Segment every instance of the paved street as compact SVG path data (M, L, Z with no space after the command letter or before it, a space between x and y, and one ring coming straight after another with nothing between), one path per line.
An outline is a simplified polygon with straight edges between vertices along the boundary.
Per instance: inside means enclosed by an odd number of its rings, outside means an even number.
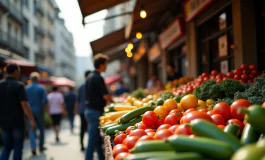
M37 152L37 156L33 157L31 154L31 151L28 138L27 140L26 140L24 145L23 160L83 160L84 158L84 153L80 151L79 138L79 117L76 117L75 122L75 127L74 134L71 134L69 129L69 125L67 120L62 121L62 128L60 136L61 142L59 143L55 143L55 139L53 130L49 129L46 130L46 146L48 149L46 152L42 153ZM97 156L95 153L94 160L97 160ZM87 136L85 139L85 145L87 142ZM10 159L12 158L11 156Z

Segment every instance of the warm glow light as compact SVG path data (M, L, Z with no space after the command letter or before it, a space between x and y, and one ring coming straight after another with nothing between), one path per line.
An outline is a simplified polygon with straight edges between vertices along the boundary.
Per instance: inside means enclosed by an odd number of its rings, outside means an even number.
M130 43L127 45L127 49L128 48L132 50L134 47L132 43Z
M129 49L128 46L125 50L126 54L127 53L131 52L131 49Z
M131 58L133 56L132 52L128 52L127 55L128 58Z
M31 84L32 82L33 81L29 80L28 79L27 84Z
M115 85L111 85L110 88L111 91L115 91L116 90L116 86Z
M141 39L142 37L142 33L141 32L137 32L136 35L136 36L137 39Z
M141 10L140 13L140 17L144 19L145 18L147 17L147 12L145 10Z

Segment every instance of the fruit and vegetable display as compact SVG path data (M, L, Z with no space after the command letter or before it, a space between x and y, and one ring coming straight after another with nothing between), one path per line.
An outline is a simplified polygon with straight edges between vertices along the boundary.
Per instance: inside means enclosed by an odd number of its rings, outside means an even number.
M265 160L265 99L265 74L259 74L254 65L247 66L243 65L238 69L226 75L213 71L211 75L203 74L194 80L187 83L188 87L181 86L172 92L165 92L158 95L148 95L143 98L137 98L128 96L124 103L112 104L106 107L105 113L100 119L101 124L100 128L105 135L112 137L113 142L112 147L113 159L118 160L140 160L144 159L153 160L169 159L180 160L245 160Z

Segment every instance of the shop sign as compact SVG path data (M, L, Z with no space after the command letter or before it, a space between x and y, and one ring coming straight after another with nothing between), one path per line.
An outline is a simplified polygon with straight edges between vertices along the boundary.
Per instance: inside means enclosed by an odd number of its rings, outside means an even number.
M228 60L224 60L226 61L222 61L220 64L221 72L225 74L228 73L228 68L229 70L228 64Z
M146 52L147 48L146 50L147 46L147 44L146 40L142 40L139 45L139 46L137 50L138 51L134 53L133 58L135 62L139 61Z
M182 21L180 18L178 18L172 23L171 23L169 27L163 32L159 35L159 40L161 47L161 48L165 49L166 48L173 42L178 39L178 38L184 34L184 29Z
M187 21L187 22L191 20L204 10L215 0L186 0L185 4L184 2L184 7L185 21Z
M155 43L149 51L148 54L148 58L150 62L152 62L156 60L160 55L161 51L158 43L156 43L156 45Z
M225 35L221 37L218 39L218 45L219 57L227 56L228 55L228 51L227 36Z

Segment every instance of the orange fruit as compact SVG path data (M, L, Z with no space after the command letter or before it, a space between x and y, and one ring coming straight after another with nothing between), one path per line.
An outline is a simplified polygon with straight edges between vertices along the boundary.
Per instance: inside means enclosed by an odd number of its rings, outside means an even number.
M198 99L195 95L191 94L189 94L185 96L181 99L180 103L181 107L185 110L192 108L196 108L198 104Z
M163 107L167 109L169 112L174 109L177 109L178 107L178 106L177 102L173 99L168 99L163 103Z

